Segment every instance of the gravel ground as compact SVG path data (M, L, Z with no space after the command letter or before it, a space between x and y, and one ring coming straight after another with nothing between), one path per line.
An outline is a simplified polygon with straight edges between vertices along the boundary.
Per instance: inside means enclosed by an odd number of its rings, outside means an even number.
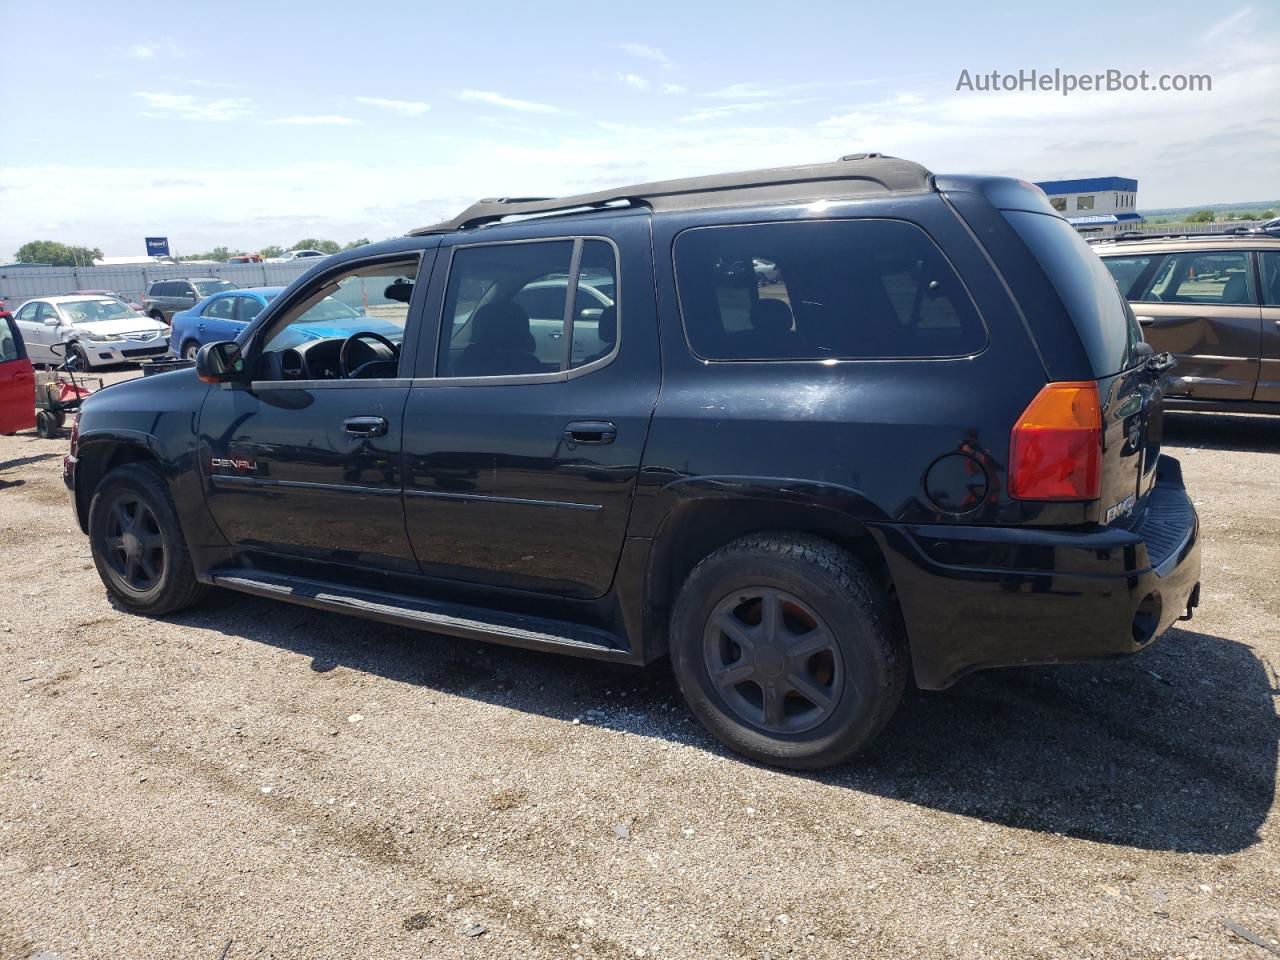
M970 677L945 693L911 693L885 734L864 758L820 777L771 771L729 755L688 716L668 675L432 637L224 592L188 613L160 621L128 616L108 604L60 484L62 441L0 436L0 771L0 957L191 958L574 957L743 958L971 957L1260 958L1269 954L1224 926L1224 919L1271 945L1280 939L1280 846L1276 813L1280 616L1275 574L1280 555L1280 422L1248 417L1169 415L1169 451L1181 458L1204 525L1204 600L1197 617L1139 656L1103 664L995 671Z

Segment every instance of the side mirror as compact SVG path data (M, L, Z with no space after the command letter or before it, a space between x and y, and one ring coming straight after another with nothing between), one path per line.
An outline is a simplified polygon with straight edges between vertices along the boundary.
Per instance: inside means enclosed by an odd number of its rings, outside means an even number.
M59 317L45 317L42 322L45 326L56 327L62 323Z
M238 343L230 341L222 341L204 345L197 353L195 365L197 375L200 380L207 383L219 383L236 381L243 377L245 366Z

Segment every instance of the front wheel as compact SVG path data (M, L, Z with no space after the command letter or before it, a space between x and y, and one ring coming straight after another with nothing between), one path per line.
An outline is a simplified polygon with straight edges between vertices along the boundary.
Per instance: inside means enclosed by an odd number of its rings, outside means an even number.
M775 534L746 536L712 553L696 566L683 586L672 615L670 642L673 670L689 706L708 729L731 749L764 763L796 769L816 769L839 763L869 745L895 711L906 683L906 654L884 589L855 557L829 542L806 535Z
M87 371L91 368L87 355L83 349L79 344L73 343L68 346L65 363L66 367L72 371L81 372Z
M111 595L124 607L139 613L161 615L192 605L206 589L196 577L174 505L158 468L148 463L131 463L115 469L104 478L92 496L89 515L90 546L99 575Z

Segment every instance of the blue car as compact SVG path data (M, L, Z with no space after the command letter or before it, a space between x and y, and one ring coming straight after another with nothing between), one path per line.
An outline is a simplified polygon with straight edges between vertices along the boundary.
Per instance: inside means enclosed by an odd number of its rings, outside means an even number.
M176 312L173 316L170 337L170 349L174 356L193 360L200 347L211 342L235 340L249 322L273 299L285 289L284 287L259 287L226 291L208 297L185 311Z
M170 337L170 350L174 356L193 360L200 347L211 342L235 340L250 321L260 313L268 303L283 291L285 287L259 287L226 291L212 295L189 309L174 314ZM327 297L307 311L308 324L292 323L273 344L278 350L314 339L348 336L357 332L368 331L382 334L397 342L403 338L403 327L365 314L364 308L352 306L333 297Z

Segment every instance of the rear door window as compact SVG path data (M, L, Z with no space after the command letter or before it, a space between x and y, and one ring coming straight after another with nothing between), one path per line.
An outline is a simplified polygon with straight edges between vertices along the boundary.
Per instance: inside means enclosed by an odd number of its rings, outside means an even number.
M1272 251L1266 251L1258 254L1262 281L1262 302L1269 306L1280 306L1280 252Z
M1248 255L1244 252L1187 252L1170 255L1152 277L1138 299L1149 302L1220 305L1251 305L1256 303Z
M228 297L221 297L212 301L203 311L203 316L214 318L233 319L235 301L240 298Z
M806 360L945 357L970 355L984 349L988 337L980 315L951 265L924 231L905 221L868 219L773 223L695 228L682 232L675 242L675 264L682 316L689 345L695 354L707 360Z

